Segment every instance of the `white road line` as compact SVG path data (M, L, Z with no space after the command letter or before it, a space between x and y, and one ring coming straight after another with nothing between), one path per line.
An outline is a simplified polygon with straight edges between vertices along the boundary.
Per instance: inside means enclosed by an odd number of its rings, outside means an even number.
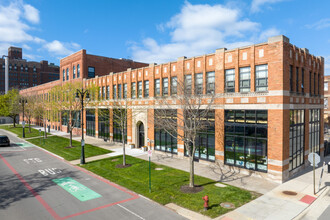
M124 209L130 213L143 220L146 220L144 218L131 211L123 206L119 204L117 204L118 206Z

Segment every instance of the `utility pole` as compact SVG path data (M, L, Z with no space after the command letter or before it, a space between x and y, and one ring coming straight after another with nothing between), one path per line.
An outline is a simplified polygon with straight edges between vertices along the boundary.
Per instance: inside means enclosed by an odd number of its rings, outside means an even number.
M9 93L8 92L9 84L9 60L8 56L4 55L3 54L2 59L5 58L5 94Z

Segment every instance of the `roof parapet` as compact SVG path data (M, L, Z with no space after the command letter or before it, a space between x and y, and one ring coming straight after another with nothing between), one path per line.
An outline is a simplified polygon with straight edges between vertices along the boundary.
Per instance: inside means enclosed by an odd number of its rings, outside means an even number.
M268 38L268 43L273 43L281 41L288 43L290 43L290 42L289 38L283 35L279 35L277 36L273 36Z

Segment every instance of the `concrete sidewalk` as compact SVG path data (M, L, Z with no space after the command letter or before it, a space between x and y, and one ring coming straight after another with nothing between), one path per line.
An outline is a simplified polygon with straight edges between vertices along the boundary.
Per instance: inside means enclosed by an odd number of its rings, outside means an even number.
M298 174L290 180L282 184L272 182L257 176L241 174L234 170L229 170L214 164L209 164L195 163L195 174L209 178L213 180L221 182L263 194L262 196L216 219L230 220L235 219L243 220L252 219L260 220L267 219L281 220L290 219L317 219L329 206L330 202L328 198L330 194L330 175L327 171L327 167L324 168L320 191L318 186L322 168L320 165L316 170L316 194L313 193L313 174L311 166L303 172ZM189 165L187 159L179 159L170 154L160 153L154 152L152 156L151 161L155 163L164 165L189 172ZM113 143L105 142L101 139L90 137L85 138L86 143L114 151L115 152L109 154L86 158L87 162L122 154L122 147L120 143ZM146 160L148 160L147 153L139 149L132 149L126 148L126 154ZM70 137L67 133L50 131L50 133L65 137ZM192 211L186 210L187 215L191 219L196 219L195 215ZM326 165L330 160L330 156L325 158ZM287 190L291 195L283 193ZM75 137L74 139L78 140L82 137ZM206 220L209 218L204 216Z

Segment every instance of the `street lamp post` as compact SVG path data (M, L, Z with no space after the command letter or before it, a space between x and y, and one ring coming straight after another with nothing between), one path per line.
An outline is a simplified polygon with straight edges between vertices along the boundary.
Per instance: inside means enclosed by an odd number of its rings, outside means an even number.
M87 101L88 101L90 97L89 96L89 91L87 90L84 91L83 87L81 90L77 89L76 91L76 95L75 97L76 101L81 101L81 127L82 131L81 148L81 156L80 165L85 164L85 160L84 147L85 144L84 139L84 129L83 124L84 126L83 120L84 102L84 95Z
M19 99L19 103L22 104L23 116L22 124L23 130L23 138L25 138L25 128L24 113L24 107L26 103L27 105L27 100L23 97Z
M9 57L5 55L4 56L3 54L2 59L5 58L5 94L9 93L8 92L9 84Z

